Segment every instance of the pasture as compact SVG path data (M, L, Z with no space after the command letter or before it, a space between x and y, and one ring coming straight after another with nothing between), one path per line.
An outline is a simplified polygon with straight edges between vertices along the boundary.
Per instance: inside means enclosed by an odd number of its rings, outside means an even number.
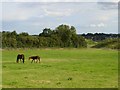
M16 49L10 50L2 50L2 87L5 88L117 88L118 86L118 52L115 50L92 49ZM30 56L33 55L39 55L41 58L41 63L30 63L32 62L28 60L29 55ZM16 63L16 58L18 53L23 53L25 56L25 63Z

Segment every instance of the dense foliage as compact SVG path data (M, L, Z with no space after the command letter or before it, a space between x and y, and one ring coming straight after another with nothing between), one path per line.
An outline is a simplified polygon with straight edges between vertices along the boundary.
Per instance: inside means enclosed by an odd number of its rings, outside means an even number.
M120 49L120 42L119 44L120 39L116 38L108 38L110 39L106 39L102 41L97 43L97 44L92 47L94 48L107 48L116 49Z
M5 32L7 31L0 32L0 40L2 41L2 45L0 42L0 47L5 48L36 48L53 47L63 48L66 47L83 48L89 47L96 48L107 48L116 49L120 49L120 46L118 38L119 38L120 34L109 34L99 33L91 34L93 33L81 34L76 34L76 30L74 26L63 25L59 25L58 27L53 30L49 29L51 28L47 28L43 29L43 32L38 35L29 35L28 33L24 32L17 34L16 31L10 32Z
M30 35L27 33L23 32L19 34L16 33L16 31L11 32L7 32L3 31L2 34L2 48L34 48L49 47L75 47L73 48L87 47L87 44L84 38L85 37L79 36L77 36L75 27L73 26L64 25L60 25L54 30L49 29L51 28L47 28L43 29L43 32L38 35Z
M93 33L95 34L91 33L86 33L88 34L82 34L81 36L85 37L86 39L90 39L96 42L97 42L107 39L112 38L116 38L120 37L120 34L112 34L98 33Z

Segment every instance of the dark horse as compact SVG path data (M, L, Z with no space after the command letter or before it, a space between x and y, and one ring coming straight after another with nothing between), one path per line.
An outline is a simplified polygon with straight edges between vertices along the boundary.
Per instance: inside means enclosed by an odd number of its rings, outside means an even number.
M22 58L24 64L24 58L25 60L24 54L18 54L17 57L17 61L16 62L18 63L20 59L20 62Z
M35 63L35 59L37 64L38 60L40 64L40 57L38 56L32 56L28 58L30 59L28 60L32 59L31 64L34 60Z

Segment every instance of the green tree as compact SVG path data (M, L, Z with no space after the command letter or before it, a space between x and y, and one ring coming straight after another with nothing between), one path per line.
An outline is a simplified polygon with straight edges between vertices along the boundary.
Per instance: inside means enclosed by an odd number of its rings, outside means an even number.
M59 36L62 42L61 46L62 45L64 47L69 47L71 44L71 39L72 35L76 35L76 31L74 27L73 26L71 27L67 25L59 25L55 30L56 34L57 32L58 38Z
M50 28L46 28L42 30L44 31L38 35L40 36L49 37L50 37L52 33L52 30Z

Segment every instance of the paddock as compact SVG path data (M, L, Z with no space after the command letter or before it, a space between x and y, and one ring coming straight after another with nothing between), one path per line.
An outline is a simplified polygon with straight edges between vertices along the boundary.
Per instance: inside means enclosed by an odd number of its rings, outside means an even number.
M2 84L3 88L117 88L118 86L118 51L114 50L94 49L76 49L72 48L70 49L27 49L7 50L7 49L2 51ZM32 54L42 56L42 61L40 64L32 63L32 65L28 59L28 57L32 55ZM15 59L16 61L16 53L17 53L20 52L24 53L24 54L27 59L25 59L25 63L24 64L22 63L16 64Z

